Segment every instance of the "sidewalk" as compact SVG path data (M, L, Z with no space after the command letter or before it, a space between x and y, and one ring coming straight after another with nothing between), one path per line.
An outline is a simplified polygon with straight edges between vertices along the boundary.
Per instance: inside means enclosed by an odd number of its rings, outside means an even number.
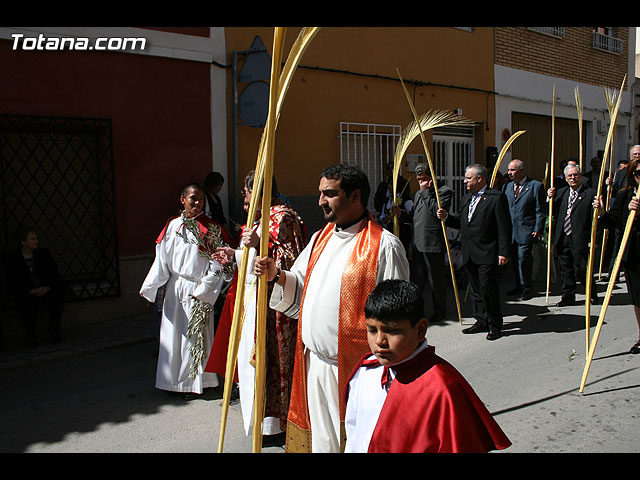
M73 326L62 329L62 342L53 343L44 337L40 340L40 344L34 348L28 348L22 339L8 341L5 347L5 351L0 353L0 371L22 368L27 368L47 362L96 352L98 351L130 344L152 341L157 341L157 325L151 312L139 315L114 319L92 324Z

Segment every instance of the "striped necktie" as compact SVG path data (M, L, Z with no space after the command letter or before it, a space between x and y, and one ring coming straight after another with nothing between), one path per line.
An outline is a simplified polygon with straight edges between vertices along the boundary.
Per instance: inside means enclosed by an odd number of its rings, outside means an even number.
M568 203L566 215L564 221L564 233L567 235L571 235L572 231L571 222L571 214L573 205L577 196L577 190L571 190L571 192Z
M522 186L522 185L518 183L515 186L514 198L517 198L521 190Z
M479 200L481 195L479 193L475 193L472 197L471 201L469 205L468 214L468 221L472 220L471 219L477 204L478 200Z

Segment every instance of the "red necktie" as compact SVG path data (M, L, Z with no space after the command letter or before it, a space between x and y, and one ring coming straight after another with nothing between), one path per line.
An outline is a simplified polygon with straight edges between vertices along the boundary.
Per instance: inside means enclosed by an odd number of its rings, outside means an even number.
M384 389L389 380L389 366L383 366L383 372L381 378L381 385ZM375 358L363 361L362 365L368 368L373 367L377 367L381 365L379 361Z

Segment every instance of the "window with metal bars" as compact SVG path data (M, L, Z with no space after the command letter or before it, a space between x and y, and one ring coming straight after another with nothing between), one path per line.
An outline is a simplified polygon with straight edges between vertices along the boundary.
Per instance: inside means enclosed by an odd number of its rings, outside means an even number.
M389 162L393 162L396 146L400 138L401 126L340 122L340 131L341 162L357 166L367 174L372 192L369 198L369 209L374 212L374 194L380 182L386 179L385 172L385 165Z
M558 38L563 38L565 35L565 27L527 27L527 29L533 31L550 36Z
M17 237L19 230L31 226L37 231L41 246L50 250L66 283L66 301L120 296L119 260L117 240L111 120L105 119L0 115L0 247L4 252L19 246Z

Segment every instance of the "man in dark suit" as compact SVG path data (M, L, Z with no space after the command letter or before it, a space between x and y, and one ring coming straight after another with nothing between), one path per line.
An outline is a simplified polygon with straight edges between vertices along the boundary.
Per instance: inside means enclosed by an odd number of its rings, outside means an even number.
M582 181L583 184L588 187L591 187L595 190L597 190L600 177L601 170L602 164L602 159L596 156L591 159L590 162L591 170L583 174ZM605 187L605 179L609 176L609 172L606 170L603 178L602 189L603 191Z
M445 263L446 246L441 221L437 216L438 204L433 180L428 165L421 163L416 166L415 173L420 188L415 195L412 213L413 227L413 239L411 247L410 280L419 287L423 295L426 315L428 304L430 299L433 306L433 314L428 316L430 323L436 322L446 317L447 309L447 271ZM453 194L452 190L446 185L439 185L438 194L442 208L448 211L450 207Z
M548 198L553 198L553 214L555 221L552 238L552 243L558 258L561 274L562 299L556 306L569 306L575 303L576 282L578 278L582 284L586 286L586 279L593 212L593 202L596 192L593 188L583 185L581 172L578 165L568 165L565 169L564 175L569 185L556 191L555 187L548 190ZM596 288L592 281L592 303L598 303Z
M626 171L630 161L629 159L623 159L618 162L617 169L613 177L607 177L605 181L608 187L610 186L612 192L610 197L614 199L618 191L619 191L627 185L627 173ZM630 156L632 159L640 157L640 145L636 145L630 149Z
M509 261L511 238L511 221L506 197L501 191L489 188L487 184L487 172L484 166L476 164L466 167L464 182L469 193L462 198L459 214L450 214L442 208L438 210L438 217L444 220L449 227L460 229L462 242L462 260L470 286L475 322L473 326L464 329L462 333L475 333L488 331L487 340L494 340L500 337L503 322L498 284L500 268Z
M397 188L397 194L401 199L399 202L399 210L395 208L395 204L393 200L393 170L394 166L393 162L386 163L386 179L379 184L374 197L374 205L378 214L377 219L388 231L393 231L393 222L394 216L398 216L399 224L399 235L405 249L408 253L411 241L411 221L409 212L413 206L409 183L401 174L398 175Z
M533 263L532 248L534 244L534 240L542 236L545 227L546 215L545 193L541 182L527 177L525 173L524 162L518 159L514 159L507 165L507 172L511 181L504 186L503 190L508 202L512 224L512 247L511 255L515 278L515 287L506 293L510 295L518 295L522 301L532 297L532 269Z

